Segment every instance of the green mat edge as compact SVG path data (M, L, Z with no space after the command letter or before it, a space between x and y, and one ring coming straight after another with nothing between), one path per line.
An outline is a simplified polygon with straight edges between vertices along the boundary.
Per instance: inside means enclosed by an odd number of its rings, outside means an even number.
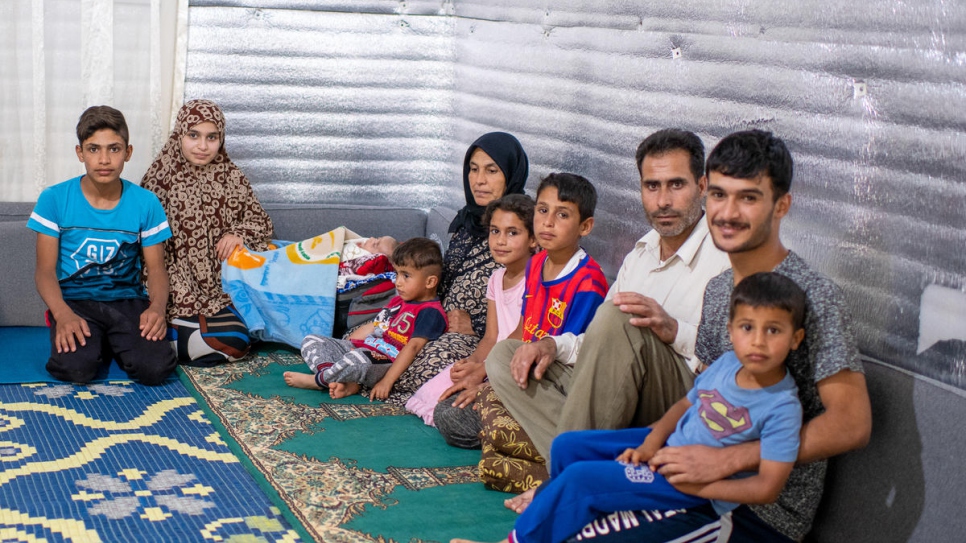
M209 420L232 452L239 460L268 498L280 511L282 515L292 526L302 539L309 542L316 540L305 527L303 522L280 496L279 491L254 464L245 452L244 447L233 438L218 415L209 406L183 367L179 365L176 370L180 381L202 409Z

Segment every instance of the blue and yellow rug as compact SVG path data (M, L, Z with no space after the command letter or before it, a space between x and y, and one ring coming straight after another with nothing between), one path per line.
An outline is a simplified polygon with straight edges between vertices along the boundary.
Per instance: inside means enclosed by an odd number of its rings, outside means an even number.
M165 541L256 542L299 541L299 535L268 499L216 431L183 385L176 380L157 387L144 387L125 380L113 380L84 386L46 383L0 385L0 541L148 542Z

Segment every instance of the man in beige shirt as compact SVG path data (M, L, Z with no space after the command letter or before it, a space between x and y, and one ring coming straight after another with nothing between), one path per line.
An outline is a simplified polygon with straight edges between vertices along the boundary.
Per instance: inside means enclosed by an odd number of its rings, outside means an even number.
M704 174L704 149L700 139L690 132L668 128L650 135L638 148L636 158L641 177L641 200L652 230L639 240L625 259L615 281L584 335L565 334L525 344L510 339L496 345L486 360L487 375L496 393L533 441L538 452L548 459L552 439L561 432L582 429L601 429L645 426L656 420L692 387L694 376L694 349L705 287L709 280L730 267L728 256L713 245L702 207L708 183ZM508 507L521 511L530 501L526 494L507 502Z

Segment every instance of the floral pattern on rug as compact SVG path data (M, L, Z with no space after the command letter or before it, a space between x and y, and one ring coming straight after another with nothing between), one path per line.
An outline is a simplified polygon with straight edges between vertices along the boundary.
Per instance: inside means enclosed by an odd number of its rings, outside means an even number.
M321 428L325 423L342 422L378 417L394 417L409 416L402 407L376 402L336 402L324 397L325 401L310 404L294 400L281 378L280 368L301 371L307 370L300 356L286 351L255 353L240 361L211 368L183 368L186 376L251 462L274 488L311 535L319 541L360 542L387 541L382 536L366 534L344 528L344 524L364 514L367 509L392 507L396 502L389 494L399 487L411 490L420 490L447 485L479 482L476 466L438 467L389 466L384 472L360 466L355 460L334 455L324 459L279 449L298 436L318 437L328 431ZM279 386L268 394L259 395L242 389L255 378L269 378L274 375L278 377ZM412 537L411 542L423 541Z

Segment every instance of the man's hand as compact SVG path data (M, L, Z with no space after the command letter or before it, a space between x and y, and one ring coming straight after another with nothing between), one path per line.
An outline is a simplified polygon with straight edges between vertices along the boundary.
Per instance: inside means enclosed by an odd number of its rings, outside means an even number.
M447 319L449 326L447 331L449 332L467 335L475 335L475 332L472 326L472 321L468 312L458 309L454 309L447 312Z
M371 402L374 399L385 400L391 391L394 381L388 381L383 377L372 389L369 398Z
M548 336L536 342L526 343L517 348L510 363L511 375L521 389L527 389L529 375L532 367L534 380L541 380L547 368L554 360L557 352L555 341Z
M225 234L219 241L216 246L216 253L219 260L226 260L236 248L243 246L244 240L239 236L232 234Z
M677 320L671 317L656 300L634 292L621 292L614 295L613 302L623 312L633 315L629 322L634 326L651 329L654 334L665 344L672 344L677 336L678 326Z
M139 329L141 330L141 336L152 341L160 340L165 337L167 325L162 312L150 307L140 315Z
M739 470L731 467L737 450L743 445L737 445L730 447L718 448L701 445L689 445L677 447L664 447L655 452L649 463L651 470L666 476L667 481L675 485L682 483L692 483L705 484L721 480L731 476ZM753 451L757 451L757 447L752 447Z
M55 345L58 353L73 352L77 351L77 345L86 346L86 338L91 336L90 330L86 320L80 317L75 313L71 311L68 315L61 316L60 318L55 318L56 324Z

